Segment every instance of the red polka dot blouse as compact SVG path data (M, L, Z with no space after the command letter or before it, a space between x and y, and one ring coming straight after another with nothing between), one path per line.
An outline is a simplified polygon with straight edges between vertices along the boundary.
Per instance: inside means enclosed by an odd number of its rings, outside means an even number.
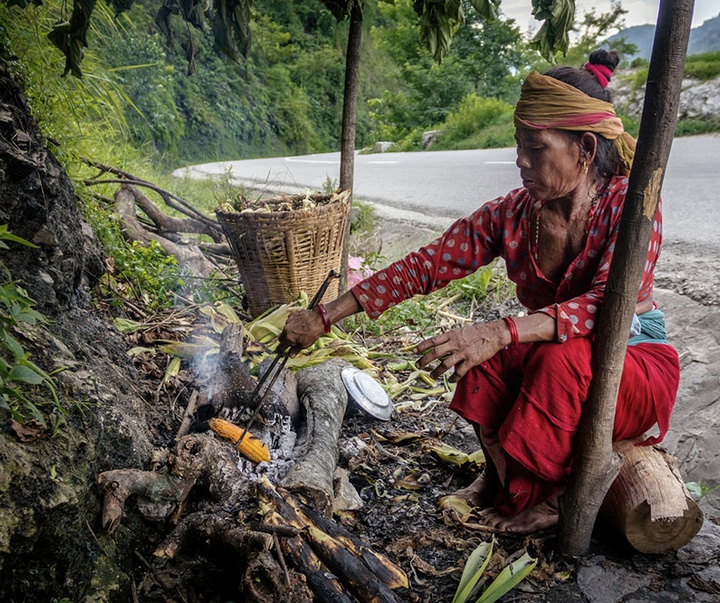
M389 308L417 294L426 294L443 287L453 280L465 277L499 257L504 259L508 276L515 285L518 300L532 312L543 312L556 320L557 341L562 342L570 338L587 336L593 332L604 291L611 259L615 247L622 208L626 196L628 181L626 177L613 177L587 221L585 246L567 269L558 284L547 279L535 263L531 227L536 200L523 188L512 191L507 195L486 203L469 216L458 220L439 238L359 283L351 290L370 318L376 318ZM659 204L655 220L637 301L651 299L655 266L658 259L662 235L661 208Z

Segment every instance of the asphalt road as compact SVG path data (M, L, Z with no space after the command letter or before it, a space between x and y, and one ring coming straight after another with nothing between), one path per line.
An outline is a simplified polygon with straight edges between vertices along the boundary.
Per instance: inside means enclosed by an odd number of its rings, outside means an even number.
M399 219L443 226L452 219L469 214L482 203L520 186L519 172L515 165L515 148L409 153L358 154L356 158L354 198L378 204ZM709 135L675 139L663 185L665 239L720 247L720 136ZM339 152L316 155L222 162L191 166L177 171L199 178L215 177L229 173L234 181L250 188L292 192L321 189L326 182L337 184L339 169Z

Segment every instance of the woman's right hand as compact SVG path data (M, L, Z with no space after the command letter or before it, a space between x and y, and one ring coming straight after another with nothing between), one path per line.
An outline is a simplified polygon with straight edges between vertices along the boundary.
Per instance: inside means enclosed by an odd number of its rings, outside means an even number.
M323 319L317 309L312 309L308 310L300 310L291 312L288 317L280 339L282 346L297 350L308 348L314 344L325 332Z
M301 310L290 313L280 338L281 345L296 350L304 349L313 345L325 332L325 323L318 309ZM344 318L358 312L362 309L360 305L352 292L348 291L336 299L324 305L331 325Z

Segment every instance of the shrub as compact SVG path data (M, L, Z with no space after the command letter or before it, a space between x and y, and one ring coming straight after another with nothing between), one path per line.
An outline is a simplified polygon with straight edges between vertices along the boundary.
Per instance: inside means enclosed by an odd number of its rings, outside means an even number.
M464 140L475 137L481 132L499 124L510 123L512 119L513 106L503 101L490 98L482 98L473 94L465 97L457 109L448 115L442 127L443 136L437 147L442 148L457 148L457 144Z
M694 61L686 63L684 70L685 76L703 81L710 80L720 76L720 61Z
M720 119L686 119L678 121L676 127L675 136L679 137L684 136L688 136L720 132Z

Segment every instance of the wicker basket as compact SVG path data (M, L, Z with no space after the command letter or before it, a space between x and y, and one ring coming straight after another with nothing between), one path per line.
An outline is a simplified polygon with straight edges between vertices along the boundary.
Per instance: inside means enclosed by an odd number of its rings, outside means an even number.
M340 270L344 243L349 219L350 199L349 193L329 195L311 195L310 199L316 204L313 208L279 211L274 208L291 206L306 198L306 195L278 197L265 201L268 211L253 211L239 212L216 209L216 215L232 249L248 299L251 315L256 316L274 306L295 300L303 290L311 296L319 289L331 269ZM338 282L334 278L326 294L326 299L334 299L338 294Z

